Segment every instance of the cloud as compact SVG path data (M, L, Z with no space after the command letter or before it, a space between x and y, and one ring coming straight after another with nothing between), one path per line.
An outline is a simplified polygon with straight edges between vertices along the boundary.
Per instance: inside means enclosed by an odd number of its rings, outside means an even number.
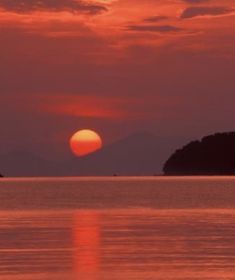
M179 32L183 30L181 28L169 25L163 25L159 26L153 25L131 25L127 27L128 29L128 30L132 31L149 32L167 33L175 32Z
M208 2L211 0L182 0L185 2L191 4L198 4Z
M47 96L42 96L38 99L37 104L31 107L27 105L27 109L51 114L77 118L100 119L114 121L120 121L122 120L131 121L143 119L151 119L156 112L152 107L147 105L148 108L147 113L143 108L143 104L142 99L137 96L133 97L124 96L116 97L118 96L94 95L84 95L64 94L59 95Z
M42 102L38 102L39 109L45 112L62 115L68 116L88 118L97 118L120 119L126 119L129 115L129 110L125 109L127 102L129 105L129 101L123 100L122 98L114 97L108 98L104 96L98 96L94 95L90 96L79 95L81 96L72 95L66 94L68 95L51 96L42 98ZM133 101L132 99L130 105Z
M162 21L168 19L168 17L166 16L153 16L151 17L145 18L144 21L147 22L157 22Z
M54 12L67 11L74 13L80 12L81 13L90 14L92 15L101 13L107 11L107 8L104 6L96 4L87 3L83 1L69 0L43 0L39 1L25 0L21 1L17 0L0 0L0 8L10 11L18 13L28 13L36 11L50 11Z
M232 14L230 13L234 12L234 9L226 7L219 6L213 7L199 6L201 7L189 7L185 9L181 15L181 19L185 19L192 18L199 16L214 16Z

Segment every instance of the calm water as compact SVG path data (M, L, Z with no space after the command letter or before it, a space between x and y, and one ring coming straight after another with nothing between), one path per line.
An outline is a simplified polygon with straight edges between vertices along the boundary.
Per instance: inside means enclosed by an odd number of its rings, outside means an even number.
M235 280L235 178L230 177L198 178L160 178L121 178L77 179L73 178L61 179L18 179L10 180L4 179L0 181L0 280L133 280Z

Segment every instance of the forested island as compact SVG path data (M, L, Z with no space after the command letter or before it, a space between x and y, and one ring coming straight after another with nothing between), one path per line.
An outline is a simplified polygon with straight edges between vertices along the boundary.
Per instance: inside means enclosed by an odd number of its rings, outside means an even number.
M164 175L235 175L235 132L228 132L226 133L219 133L211 135L205 137L200 141L193 141L188 144L180 149L176 150L170 157L166 162L163 168Z

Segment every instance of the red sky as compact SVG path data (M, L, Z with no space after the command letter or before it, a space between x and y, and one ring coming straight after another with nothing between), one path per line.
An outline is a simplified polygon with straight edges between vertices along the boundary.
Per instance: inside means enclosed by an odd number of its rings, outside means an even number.
M55 0L30 1L0 0L0 78L1 126L0 153L18 148L23 148L51 158L62 158L69 154L67 140L77 129L88 128L97 130L103 137L104 142L108 143L137 131L148 130L157 136L166 154L186 141L219 131L235 130L234 118L235 90L234 74L235 70L235 0L103 0L97 1Z

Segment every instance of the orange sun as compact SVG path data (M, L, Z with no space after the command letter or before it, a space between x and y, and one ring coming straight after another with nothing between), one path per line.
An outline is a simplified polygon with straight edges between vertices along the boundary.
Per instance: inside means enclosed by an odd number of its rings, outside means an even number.
M86 129L76 132L70 139L70 147L73 153L77 156L84 156L93 152L101 148L102 146L102 140L100 136L95 132L91 130L87 129Z

